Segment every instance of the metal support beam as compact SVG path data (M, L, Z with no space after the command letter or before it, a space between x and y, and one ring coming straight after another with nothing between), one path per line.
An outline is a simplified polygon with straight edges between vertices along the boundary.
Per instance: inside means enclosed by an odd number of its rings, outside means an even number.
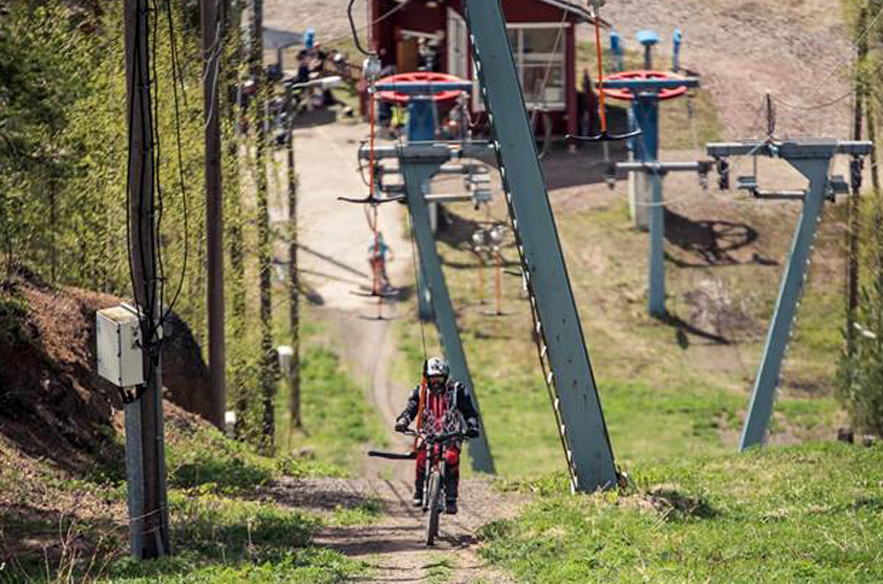
M661 318L666 315L665 245L664 234L665 230L664 219L665 208L663 204L663 172L655 172L649 174L652 190L650 213L649 285L648 300L648 309L651 316Z
M431 225L428 205L424 196L422 185L434 175L443 161L408 162L403 158L401 162L407 193L408 208L410 213L419 255L425 286L429 288L435 320L445 355L450 364L452 377L464 383L471 392L476 408L481 416L477 397L461 342L452 303L442 270L441 263ZM488 442L486 427L480 436L468 443L473 469L480 472L496 473Z
M811 181L809 191L803 203L803 208L794 237L782 280L780 290L752 394L751 401L740 441L740 450L763 443L772 413L776 390L779 384L781 367L799 300L801 296L812 245L823 208L831 157L817 159L805 159L791 163Z
M602 83L602 89L626 89L632 92L634 99L632 110L634 120L643 133L635 139L635 154L640 164L655 165L653 169L643 167L651 183L651 193L648 212L650 237L648 310L651 316L662 318L666 315L665 298L665 289L664 220L665 212L662 182L665 171L658 164L659 136L659 92L667 88L690 87L699 87L699 80L695 78L681 79L633 79L607 80ZM658 37L648 31L642 31L639 38L643 35L647 55ZM636 208L634 213L636 222L639 227L643 226L642 216ZM636 207L644 203L636 191L633 203ZM672 169L682 170L674 165ZM629 167L617 166L624 169Z
M706 151L714 158L725 158L731 156L760 155L783 158L809 180L809 188L803 198L803 205L784 272L776 305L753 390L750 404L740 441L740 450L763 444L773 409L775 393L779 383L782 363L792 331L793 322L802 292L813 243L822 214L825 199L829 194L829 172L832 159L837 154L860 156L870 154L871 142L840 142L833 140L800 140L784 142L771 141L709 144Z
M701 174L707 174L711 167L711 163L702 161L686 162L661 162L652 160L617 163L616 169L632 172L642 172L651 180L652 192L650 203L650 232L648 309L651 315L660 318L666 316L666 305L664 217L663 179L668 172L695 172Z
M464 2L476 69L495 138L495 144L512 224L519 246L524 276L538 320L537 334L545 343L540 358L547 359L550 369L547 379L554 387L558 397L553 401L574 488L585 492L616 485L617 477L612 451L591 366L556 227L507 36L505 22L500 3L493 0L467 0Z

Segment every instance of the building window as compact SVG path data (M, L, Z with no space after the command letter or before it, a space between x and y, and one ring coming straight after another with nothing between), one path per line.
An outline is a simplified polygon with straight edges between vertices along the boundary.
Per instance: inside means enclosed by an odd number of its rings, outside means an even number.
M565 74L565 66L566 28L555 24L546 25L528 24L523 25L511 24L507 26L509 40L524 95L525 103L529 109L562 110L566 109Z

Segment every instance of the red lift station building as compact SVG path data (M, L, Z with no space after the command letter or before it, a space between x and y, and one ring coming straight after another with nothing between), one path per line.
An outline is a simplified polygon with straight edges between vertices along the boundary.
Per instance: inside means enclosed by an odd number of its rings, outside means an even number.
M578 134L578 94L576 64L576 25L595 21L588 11L574 3L562 0L502 0L510 42L528 110L548 112L555 134ZM394 65L397 73L413 72L422 68L451 74L475 83L470 106L474 114L481 114L484 108L475 77L462 0L370 0L371 46L377 51L384 66Z

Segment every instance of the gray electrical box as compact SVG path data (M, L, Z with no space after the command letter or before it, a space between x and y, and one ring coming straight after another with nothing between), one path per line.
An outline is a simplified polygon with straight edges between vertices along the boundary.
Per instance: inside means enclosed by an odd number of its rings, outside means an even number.
M130 387L142 384L144 380L140 325L138 314L125 305L97 311L96 318L97 357L99 375L120 387Z

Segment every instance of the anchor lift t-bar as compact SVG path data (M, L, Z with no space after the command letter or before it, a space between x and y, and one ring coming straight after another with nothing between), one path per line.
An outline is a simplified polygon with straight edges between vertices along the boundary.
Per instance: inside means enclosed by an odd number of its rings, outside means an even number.
M809 188L804 191L771 192L758 190L756 177L743 177L739 179L740 187L750 191L759 198L778 199L800 198L804 204L794 236L759 369L754 386L748 413L740 439L740 451L763 443L773 408L775 393L780 380L781 367L804 283L813 243L826 199L834 200L836 195L846 191L844 178L830 176L831 160L837 155L850 155L855 165L872 150L871 142L824 140L797 140L785 141L768 140L731 143L715 143L707 145L707 154L718 161L722 188L729 185L727 158L737 156L764 156L784 159L809 180Z
M524 283L529 295L538 343L538 351L552 399L553 409L564 449L573 490L588 491L613 487L618 483L613 455L589 358L558 235L508 39L500 2L492 0L464 0L464 4L475 66L494 136L493 145L497 155L509 213L521 261Z

